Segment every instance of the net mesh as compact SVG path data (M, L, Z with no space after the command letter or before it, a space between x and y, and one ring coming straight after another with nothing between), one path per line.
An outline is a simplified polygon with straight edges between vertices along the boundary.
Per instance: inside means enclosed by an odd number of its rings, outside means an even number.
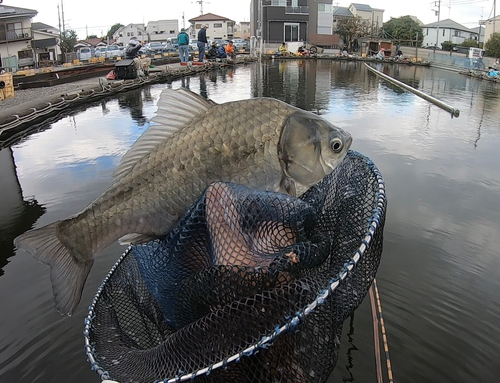
M122 382L181 381L195 379L204 382L325 382L336 365L343 322L362 302L374 278L380 261L386 201L382 177L372 162L361 154L350 151L340 167L299 198L268 192L257 192L232 183L215 183L194 203L165 239L129 248L112 269L99 289L89 310L85 330L87 357L101 377Z

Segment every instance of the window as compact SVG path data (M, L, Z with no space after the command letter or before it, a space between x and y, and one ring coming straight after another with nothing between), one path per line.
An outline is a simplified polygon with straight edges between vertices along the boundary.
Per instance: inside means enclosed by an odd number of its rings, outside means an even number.
M130 36L130 32L127 32L127 36Z
M131 32L130 35L133 36L134 36L134 32Z
M443 30L442 33L443 31L443 36L445 36L445 29L443 29Z
M283 7L287 6L287 0L271 0L271 6L279 6Z
M285 39L283 39L287 42L295 41L299 41L299 24L284 23L284 33Z
M298 0L288 0L286 1L287 5L286 3L287 6L296 7L298 6ZM321 5L320 3L319 6Z
M202 24L195 24L195 29L201 29Z
M138 36L140 36L142 35L142 32L138 31L137 35L138 33Z
M427 27L426 31L426 35L430 34L429 33L429 29Z
M222 23L214 23L214 28L222 28Z
M33 52L30 50L21 50L23 51L18 51L18 59L24 59L33 58Z
M460 31L458 30L454 30L454 36L455 36L459 37L460 35Z
M171 34L175 34L175 30L170 30L169 33Z

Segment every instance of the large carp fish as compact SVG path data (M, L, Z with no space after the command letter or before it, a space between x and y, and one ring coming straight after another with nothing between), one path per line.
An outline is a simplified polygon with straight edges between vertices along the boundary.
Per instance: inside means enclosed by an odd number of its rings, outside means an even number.
M71 315L79 303L84 285L94 261L94 255L118 239L123 243L140 243L165 236L193 202L212 182L219 181L238 183L253 189L275 191L298 196L331 172L342 161L352 142L351 135L314 114L270 98L257 98L217 104L185 89L165 89L160 96L157 114L148 130L139 138L125 155L115 171L112 185L80 213L63 220L27 232L16 238L15 245L30 253L39 261L49 265L56 309L61 313Z

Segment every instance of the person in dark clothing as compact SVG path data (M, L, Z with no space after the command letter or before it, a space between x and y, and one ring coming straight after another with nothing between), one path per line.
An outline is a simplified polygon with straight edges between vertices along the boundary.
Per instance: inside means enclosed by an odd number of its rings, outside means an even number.
M133 36L130 41L127 45L125 51L125 59L132 59L139 75L143 75L149 71L149 67L151 63L151 59L147 57L141 59L139 52L143 45Z
M211 47L208 51L206 55L207 60L215 60L217 57L218 50L217 49L217 44L215 43L213 43Z
M206 30L208 27L208 25L204 24L198 33L198 39L197 43L199 54L199 61L202 63L205 55L205 49L206 45L208 42L206 34Z
M225 44L221 44L217 51L217 58L227 58L226 52L225 49Z
M138 57L138 53L142 46L136 38L131 38L130 42L127 44L125 52L125 59L133 59L137 57Z

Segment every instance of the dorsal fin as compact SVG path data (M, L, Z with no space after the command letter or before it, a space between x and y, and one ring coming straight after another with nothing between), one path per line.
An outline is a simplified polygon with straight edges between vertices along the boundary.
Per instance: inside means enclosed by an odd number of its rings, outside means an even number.
M151 121L155 125L151 125L136 141L123 157L119 165L114 172L113 182L116 182L130 171L138 161L173 134L184 127L198 115L204 112L217 103L206 99L184 88L180 88L175 90L165 88L162 92L159 99L157 112L155 117Z

